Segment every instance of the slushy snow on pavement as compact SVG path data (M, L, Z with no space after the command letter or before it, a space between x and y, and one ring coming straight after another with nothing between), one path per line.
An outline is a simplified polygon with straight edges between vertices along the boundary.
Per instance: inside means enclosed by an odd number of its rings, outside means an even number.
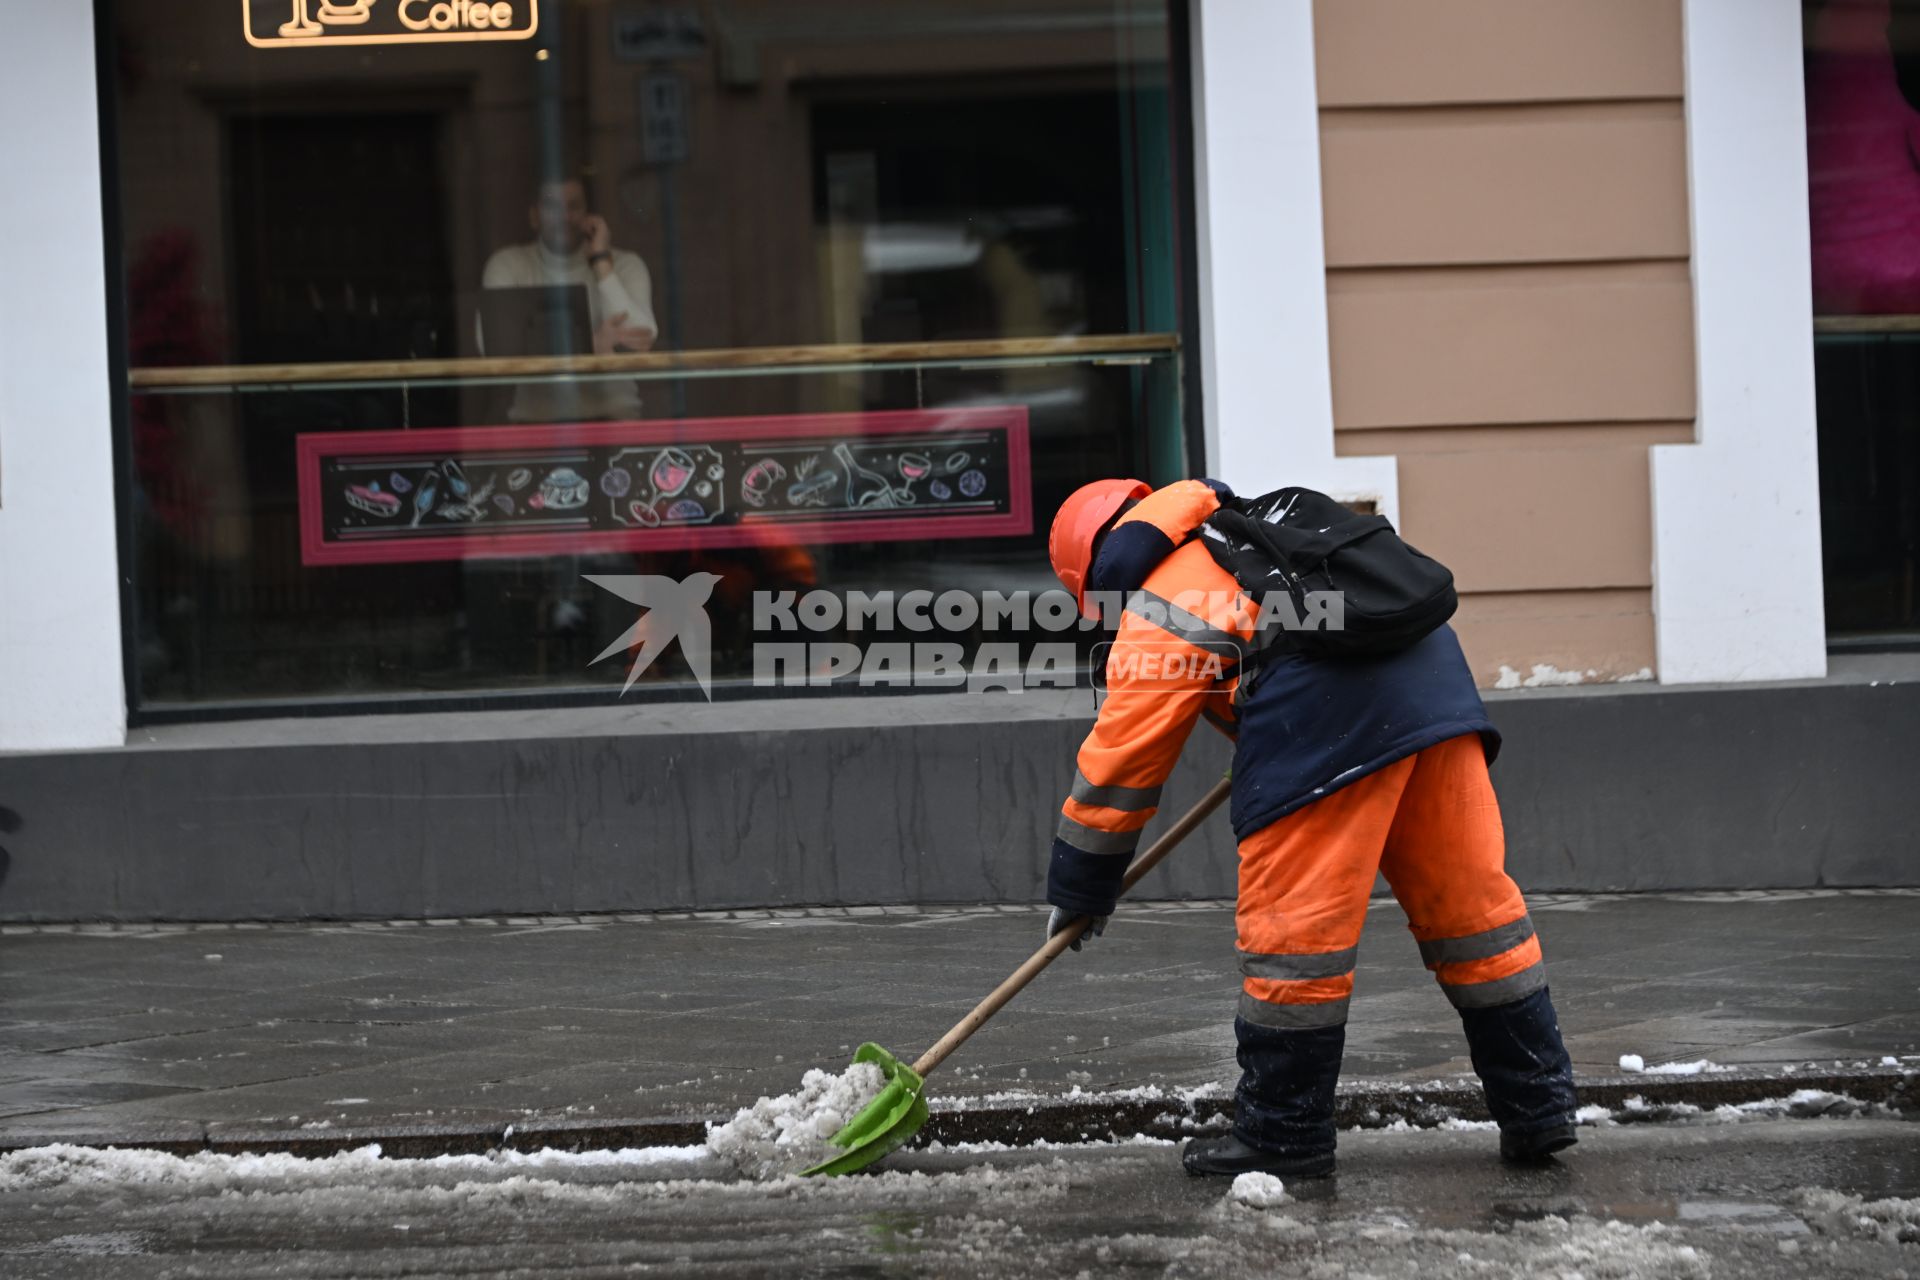
M1920 1244L1920 1198L1892 1198L1868 1201L1862 1197L1824 1189L1808 1189L1801 1193L1801 1204L1816 1229L1827 1235L1850 1236L1886 1244Z
M1352 1135L1347 1187L1305 1182L1290 1190L1272 1175L1190 1180L1165 1141L1094 1143L1043 1151L903 1152L898 1164L859 1177L747 1179L703 1146L578 1153L551 1151L388 1159L374 1145L316 1160L281 1154L190 1154L52 1146L0 1155L0 1275L49 1280L191 1274L221 1280L272 1274L307 1280L348 1275L529 1275L850 1273L993 1280L1003 1276L1154 1273L1183 1277L1295 1274L1325 1280L1412 1276L1427 1280L1785 1280L1811 1275L1894 1277L1920 1273L1920 1200L1870 1195L1849 1170L1903 1163L1911 1127L1894 1120L1776 1121L1764 1126L1630 1125L1596 1137L1574 1184L1546 1173L1513 1180L1484 1136L1444 1129ZM1648 1201L1641 1171L1652 1166L1687 1175ZM1591 1214L1622 1201L1637 1220L1607 1221ZM827 1101L833 1086L811 1079L800 1090ZM1869 1183L1911 1193L1912 1177ZM1637 1218L1664 1199L1666 1222ZM1794 1173L1773 1180L1789 1149Z
M1235 1201L1256 1209L1266 1209L1275 1207L1287 1201L1283 1180L1269 1173L1250 1171L1238 1175L1231 1184L1230 1195Z
M751 1106L740 1109L730 1121L708 1128L707 1147L750 1177L769 1178L801 1172L839 1152L829 1139L850 1119L881 1093L887 1080L879 1065L855 1062L839 1075L816 1068L805 1073L798 1091L772 1098L763 1096Z
M1641 1054L1622 1054L1619 1059L1619 1067L1624 1072L1638 1074L1688 1076L1731 1070L1705 1059L1686 1062L1671 1062L1648 1066Z

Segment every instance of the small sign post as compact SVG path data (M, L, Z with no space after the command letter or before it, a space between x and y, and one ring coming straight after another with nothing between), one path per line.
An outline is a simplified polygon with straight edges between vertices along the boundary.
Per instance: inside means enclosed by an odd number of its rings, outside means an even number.
M639 84L640 110L643 159L650 164L677 164L687 160L690 148L687 115L687 87L685 78L676 72L650 72L641 76Z

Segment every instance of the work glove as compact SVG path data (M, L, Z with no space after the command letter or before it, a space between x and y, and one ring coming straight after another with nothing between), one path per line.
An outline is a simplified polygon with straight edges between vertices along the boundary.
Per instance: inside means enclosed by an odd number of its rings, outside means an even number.
M1067 911L1056 906L1051 911L1047 925L1046 935L1048 940L1077 920L1085 918L1084 913ZM1079 937L1070 944L1070 949L1077 952L1088 938L1102 936L1110 916L1105 915L1090 917Z

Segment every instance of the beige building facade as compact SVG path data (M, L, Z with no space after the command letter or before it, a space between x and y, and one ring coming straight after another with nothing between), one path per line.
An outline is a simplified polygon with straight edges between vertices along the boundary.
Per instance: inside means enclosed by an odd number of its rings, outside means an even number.
M1614 680L1655 674L1649 446L1694 440L1695 388L1681 7L1679 3L1417 6L1333 1L1315 7L1336 449L1340 454L1397 456L1404 527L1455 569L1464 598L1459 630L1483 683L1542 677Z
M1202 191L1202 225L1225 223L1243 261L1272 258L1267 294L1286 288L1292 332L1314 332L1324 305L1326 387L1280 389L1285 447L1235 444L1264 391L1253 374L1216 426L1222 451L1265 470L1308 456L1330 490L1387 504L1405 535L1453 567L1463 595L1458 627L1479 681L1491 687L1820 675L1824 669L1805 221L1796 6L1647 0L1471 0L1419 5L1386 0L1324 0L1306 7L1199 5L1200 53L1247 83L1240 98L1205 65L1195 74L1206 148L1218 115L1251 113L1262 100L1295 120L1261 138L1274 169L1232 197L1261 212L1317 178L1322 260L1302 244L1313 209L1301 209L1285 251L1217 205L1225 183L1217 164ZM1313 84L1313 96L1256 81L1261 70ZM1256 315L1262 286L1241 281L1236 313ZM1316 380L1319 351L1288 367L1291 381ZM1696 491L1660 481L1706 464ZM1235 343L1219 313L1204 342ZM1213 285L1228 267L1216 248ZM1251 348L1233 359L1257 368Z

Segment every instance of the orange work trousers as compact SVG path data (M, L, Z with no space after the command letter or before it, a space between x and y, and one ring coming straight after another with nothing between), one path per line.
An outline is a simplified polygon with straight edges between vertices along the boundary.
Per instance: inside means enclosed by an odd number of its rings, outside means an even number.
M1236 921L1243 986L1239 1015L1257 1025L1279 1029L1333 1026L1347 1021L1356 954L1377 872L1382 873L1405 912L1422 958L1457 1008L1485 1008L1518 1000L1546 985L1542 954L1521 893L1504 871L1504 832L1480 737L1470 734L1442 742L1379 770L1267 826L1241 841Z

